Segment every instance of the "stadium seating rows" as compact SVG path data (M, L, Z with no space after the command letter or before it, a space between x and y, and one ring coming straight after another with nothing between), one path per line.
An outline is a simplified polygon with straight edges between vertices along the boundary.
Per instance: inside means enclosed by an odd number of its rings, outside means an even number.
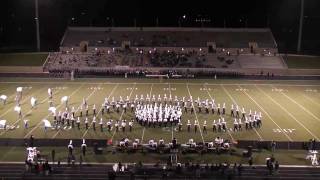
M79 46L81 41L88 41L90 46L115 47L119 47L123 41L131 41L131 46L144 47L206 47L208 42L216 42L217 47L222 47L227 48L231 47L236 48L247 48L249 42L257 42L259 47L268 48L276 48L271 32L267 29L250 30L242 29L233 29L229 30L225 29L208 29L188 30L170 29L166 30L161 28L154 29L142 28L144 30L132 28L123 29L119 28L81 28L73 27L68 29L61 44L63 46Z

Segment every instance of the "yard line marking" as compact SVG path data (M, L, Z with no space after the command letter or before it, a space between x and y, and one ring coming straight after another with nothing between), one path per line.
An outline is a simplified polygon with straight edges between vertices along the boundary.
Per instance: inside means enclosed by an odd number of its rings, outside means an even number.
M23 99L20 104L21 104L22 107L23 103L35 94L36 94L40 91L46 87L42 87L44 88L41 88L33 93L27 96L23 97ZM15 106L11 106L13 107L10 107L7 111L0 115L0 119L1 118L7 114L8 112L13 111L15 110L11 109Z
M24 138L27 138L33 131L39 127L42 122L42 121L40 120L45 119L51 114L49 112L48 115L41 119L40 119L39 123L24 136ZM71 97L72 96L77 92L83 87L84 83L80 86L69 95ZM56 107L58 110L58 106L59 108L60 106L64 104L63 103L59 103L61 104Z
M172 96L171 88L171 84L169 83L168 82L169 88L169 92L170 94L168 95ZM171 133L172 137L171 140L173 140L173 135L174 137L173 133L174 135L173 130L173 126L171 126Z
M276 123L267 111L254 100L247 92L243 91L243 93L244 93L258 106L269 118L281 131L290 141L293 141L291 137L285 133L281 127ZM237 86L241 88L241 86L239 85ZM258 88L257 86L254 87Z
M7 103L9 100L10 99L16 95L16 92L15 92L11 94L10 92L11 95L7 97ZM2 92L1 90L1 94L4 94L3 92L7 91L10 89L8 88L4 89ZM29 91L31 90L26 90ZM6 95L7 94L5 94L5 95Z
M116 84L116 86L114 86L112 90L108 96L107 100L108 99L109 99L111 95L112 95L114 91L118 86L120 84ZM84 133L82 137L83 139L85 136L88 132L88 131L92 125L92 122L91 122L89 127ZM102 105L97 113L98 114L99 114L103 107L102 108Z
M13 126L21 120L24 119L25 115L26 116L34 110L35 109L30 109L28 112L23 115L21 119L19 119L12 124L11 126ZM44 103L48 98L49 100L49 96L46 97L46 98L39 103L40 104ZM2 135L10 129L6 129L4 132L0 133L0 137ZM57 93L61 90L57 90L54 94L54 95L59 94Z
M194 112L194 113L196 117L197 121L199 125L199 128L200 134L202 138L203 144L205 144L204 138L202 132L200 125L200 124L197 114L196 110ZM191 95L188 83L186 83L187 88L190 98L191 96ZM191 104L192 104L193 109L195 109L194 107L193 101Z
M86 97L86 101L87 100L96 92L98 88L96 88ZM53 139L58 135L61 130L61 127L51 138ZM75 112L76 114L82 105L82 103L80 103L80 104L77 108ZM102 85L100 84L98 87L99 87Z
M134 84L131 91L129 95L129 99L131 99L132 93L136 85L135 82ZM120 123L122 118L122 117L124 113L124 111L122 108L122 112L119 118ZM111 138L112 141L115 134L116 130L115 129Z
M306 112L314 118L320 122L320 119L304 107L293 99L284 93L280 91L280 93L286 97L288 99L297 105ZM275 86L271 86L271 87L276 88Z
M235 104L236 105L238 106L237 102L236 102L229 92L227 91L223 85L221 85L221 86L224 91ZM261 142L262 140L263 142L263 139L259 132L255 129L257 128L253 128L256 133L258 136ZM244 90L243 92L245 92Z
M315 135L307 128L289 112L280 104L277 102L275 100L262 90L256 86L257 89L264 94L271 100L276 104L284 111L299 124L307 131L310 133L308 134L310 134L318 140L320 139ZM282 130L280 127L279 128Z
M213 101L213 99L211 95L208 90L207 86L205 84L203 85L206 90L207 93L212 101ZM229 131L228 129L227 131L233 142L235 142L235 140L232 135Z
M315 101L311 98L308 96L303 94L303 96L313 103L319 106L320 106L320 103L319 103Z
M146 129L145 126L144 126L142 134L141 143L142 145L143 142L145 130ZM151 97L151 96L154 84L152 82L151 86L149 94L150 94L150 99Z

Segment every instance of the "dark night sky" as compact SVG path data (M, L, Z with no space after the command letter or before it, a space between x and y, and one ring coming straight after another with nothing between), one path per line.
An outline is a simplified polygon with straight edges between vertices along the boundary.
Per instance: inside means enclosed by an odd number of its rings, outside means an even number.
M113 18L114 26L133 26L135 18L138 26L156 26L156 17L159 21L159 26L178 26L179 18L182 26L224 27L224 19L227 27L270 27L276 38L280 49L282 52L295 50L297 45L299 17L300 9L300 0L222 0L218 1L214 0L209 1L197 0L193 1L179 0L102 0L39 0L41 47L41 51L52 51L56 50L67 25L88 26L110 26ZM2 0L0 10L0 51L10 51L15 50L34 51L36 46L36 39L34 14L34 0ZM305 17L302 48L305 53L315 53L320 54L320 0L305 0ZM196 22L195 19L210 20L210 22ZM182 19L182 15L186 15L186 19ZM74 22L70 19L74 17Z

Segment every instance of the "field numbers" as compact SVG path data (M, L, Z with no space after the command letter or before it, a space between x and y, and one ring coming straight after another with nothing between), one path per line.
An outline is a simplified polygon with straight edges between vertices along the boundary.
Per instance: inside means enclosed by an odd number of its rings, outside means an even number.
M32 89L32 87L30 86L26 86L24 87L21 88L28 90L26 89Z
M272 91L275 92L288 92L288 90L286 89L276 88L272 88Z
M138 90L138 88L134 88L130 87L132 88L126 88L126 90L130 90L130 91L134 90Z
M178 128L176 127L172 129L172 127L164 127L163 126L162 131L171 132L173 129L173 131L178 132Z
M100 87L92 86L94 87L90 87L87 89L94 90L104 90L102 89L104 88Z
M164 91L176 91L176 88L163 88Z
M210 91L214 89L208 88L200 88L200 91Z
M294 129L281 129L277 128L279 129L273 129L273 132L276 133L283 133L281 132L288 133L292 133L296 130Z
M68 88L64 86L58 86L51 89L59 90L63 90Z
M319 91L316 89L305 89L305 92L310 92L315 93Z
M237 91L243 91L244 92L249 91L249 89L243 88L234 89Z

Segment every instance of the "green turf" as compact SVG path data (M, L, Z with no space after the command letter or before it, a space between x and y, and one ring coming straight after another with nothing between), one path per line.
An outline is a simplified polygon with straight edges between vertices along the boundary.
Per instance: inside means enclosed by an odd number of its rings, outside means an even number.
M49 53L6 53L4 54L0 54L0 66L42 66L44 63L48 54Z
M288 57L284 57L284 59L288 67L288 68L303 69L320 69L320 57L306 56L286 56Z
M218 136L235 141L240 140L266 140L289 141L306 141L313 137L319 140L320 134L318 125L320 121L320 81L266 81L234 80L186 80L182 79L174 80L165 80L161 82L157 79L84 79L72 81L65 80L0 78L0 94L8 95L8 101L6 105L0 105L0 119L8 120L8 125L15 125L15 130L0 130L0 138L28 138L31 134L38 138L53 138L76 139L86 138L111 139L115 142L126 136L132 140L137 138L146 143L151 139L157 140L162 138L167 142L176 137L179 143L185 143L191 138L199 142L204 141L209 141ZM216 103L226 103L227 111L225 118L230 129L233 124L233 120L230 116L230 104L235 103L249 111L262 111L263 120L263 126L259 129L237 132L230 130L225 133L215 133L211 131L212 120L220 118L216 115L201 113L192 114L183 112L183 132L177 132L174 127L164 128L153 128L143 127L135 122L133 132L106 132L94 131L91 127L87 132L82 124L81 130L76 129L64 130L51 130L44 132L41 121L43 119L53 120L48 114L47 90L49 87L53 88L54 96L54 103L58 109L64 109L60 102L61 97L66 95L70 96L70 105L77 109L81 102L83 97L87 97L90 108L96 103L98 111L105 97L113 97L117 100L120 95L124 98L131 95L131 100L137 95L155 94L156 96L165 94L180 97L192 95L195 100L198 96L202 99L209 99L214 98ZM23 119L30 119L30 128L26 130L23 127L23 121L17 118L17 114L13 111L15 92L17 86L27 87L23 93L22 105ZM189 118L192 123L198 118L202 127L203 121L207 120L208 133L201 132L186 132L186 122ZM131 112L124 113L113 112L104 115L104 119L130 119L134 116ZM30 100L32 96L37 97L39 104L36 109L31 109ZM2 157L2 160L22 158L13 156ZM18 147L13 147L9 153L15 154ZM103 159L114 160L105 157L97 158L100 163ZM293 155L292 159L298 158L298 164L302 157ZM121 154L121 158L125 159L129 156ZM193 158L193 155L187 155L183 158ZM135 155L142 159L147 158L141 155ZM165 158L154 155L154 159ZM93 120L91 114L88 120ZM101 119L100 113L97 119ZM206 159L206 156L199 159ZM101 89L93 90L98 87Z

